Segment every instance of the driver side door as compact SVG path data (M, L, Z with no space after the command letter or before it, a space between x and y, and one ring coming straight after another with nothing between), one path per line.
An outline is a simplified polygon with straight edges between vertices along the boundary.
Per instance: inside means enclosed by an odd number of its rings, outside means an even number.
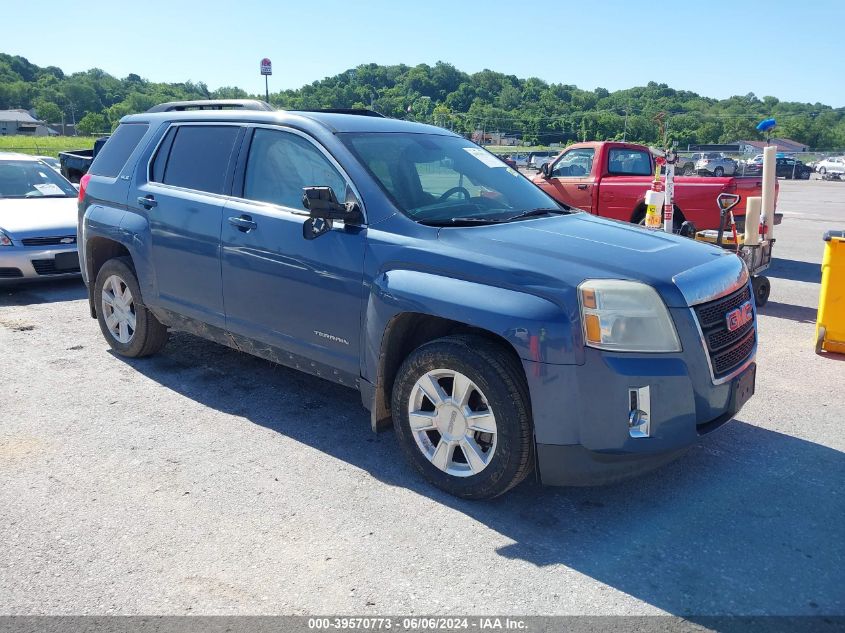
M302 226L310 218L302 203L303 187L330 186L341 199L349 182L337 163L315 140L298 131L268 127L256 127L247 133L233 184L233 198L223 208L221 267L226 326L242 350L346 384L360 377L359 354L364 252L366 229L362 226L347 226L335 220L333 228L315 239L305 240Z
M565 152L551 165L548 180L551 195L556 199L565 201L567 205L594 213L593 194L595 179L593 175L594 148L576 148Z

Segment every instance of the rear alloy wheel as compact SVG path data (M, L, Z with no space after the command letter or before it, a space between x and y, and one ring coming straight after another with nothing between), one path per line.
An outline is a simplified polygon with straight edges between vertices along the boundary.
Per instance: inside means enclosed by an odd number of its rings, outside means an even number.
M105 280L101 292L101 306L108 331L119 343L127 345L131 342L137 327L137 317L134 300L131 291L124 281L118 275L111 275Z
M508 350L486 339L475 336L449 336L427 343L411 353L399 370L392 394L392 410L397 437L410 463L431 483L451 494L468 499L488 499L502 494L523 480L533 467L534 444L527 388L521 366Z
M117 353L127 357L142 357L156 353L167 343L168 331L143 304L139 285L129 258L123 257L109 260L99 269L93 293L97 302L97 317L102 332L108 343Z
M724 174L724 169L721 167L716 167L714 171L714 176L718 177L722 177Z

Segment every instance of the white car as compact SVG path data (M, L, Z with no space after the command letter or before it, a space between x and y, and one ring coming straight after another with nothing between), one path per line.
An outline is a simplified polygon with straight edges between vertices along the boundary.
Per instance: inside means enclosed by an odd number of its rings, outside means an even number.
M54 157L46 156L34 156L38 159L45 163L59 173L61 173L61 165L59 159Z
M0 152L0 284L20 281L39 280L79 276L80 268L77 250L77 191L73 185L36 157L22 154Z
M816 171L823 175L827 173L838 173L840 174L845 173L845 157L838 156L840 157L829 157L821 161L816 164Z

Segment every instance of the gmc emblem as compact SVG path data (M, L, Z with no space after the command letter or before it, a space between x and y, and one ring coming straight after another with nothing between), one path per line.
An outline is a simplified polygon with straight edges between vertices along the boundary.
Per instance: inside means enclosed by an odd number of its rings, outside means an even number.
M732 332L740 328L753 319L753 309L750 301L747 301L737 308L726 314L726 321L728 331Z

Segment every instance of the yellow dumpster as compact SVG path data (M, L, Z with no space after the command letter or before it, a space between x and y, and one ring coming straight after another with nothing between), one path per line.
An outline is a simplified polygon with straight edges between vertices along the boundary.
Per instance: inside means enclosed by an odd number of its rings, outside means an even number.
M816 353L824 351L841 353L845 354L845 231L827 231L824 236L825 252L823 257L821 287L816 330Z

